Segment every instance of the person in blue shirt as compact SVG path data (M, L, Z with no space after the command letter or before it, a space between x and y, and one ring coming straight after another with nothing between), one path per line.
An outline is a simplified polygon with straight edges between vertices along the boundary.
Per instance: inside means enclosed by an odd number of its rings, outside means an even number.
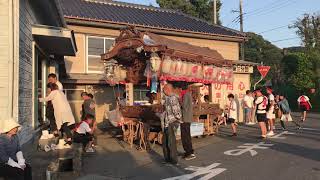
M1 131L0 138L0 177L3 177L7 179L20 180L32 180L32 173L30 165L28 165L25 161L23 154L20 147L19 139L17 135L18 130L20 126L17 122L12 119L6 120L4 125L0 131Z
M278 103L279 108L282 113L281 117L280 118L281 121L280 122L283 130L285 130L286 129L284 121L285 122L293 122L297 127L297 129L300 129L301 127L298 122L294 121L291 116L291 111L288 101L285 97L284 95L280 95L279 98L280 101Z

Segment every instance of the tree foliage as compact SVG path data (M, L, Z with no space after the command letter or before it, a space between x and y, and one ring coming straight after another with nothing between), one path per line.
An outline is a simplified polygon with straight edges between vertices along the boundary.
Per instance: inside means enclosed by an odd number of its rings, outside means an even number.
M164 8L178 10L184 13L204 20L208 22L213 23L213 1L211 0L157 0L157 2L161 8ZM221 22L219 18L219 12L222 4L220 0L217 0L217 23L221 25Z
M314 88L314 73L312 69L313 64L310 60L310 56L309 56L304 53L294 53L288 55L284 57L283 62L285 68L284 70L287 76L288 80L297 90L301 91L305 91L311 88Z
M315 14L304 14L302 18L298 18L292 27L296 29L296 33L300 36L302 41L305 46L305 52L308 56L309 62L313 64L311 68L314 74L313 80L315 85L319 90L320 88L320 36L320 14L313 13Z
M282 50L274 45L268 41L267 41L260 35L255 34L255 33L250 32L246 34L249 36L249 40L245 43L245 56L246 60L254 62L259 63L263 62L264 65L268 65L271 66L270 72L268 73L267 78L267 79L272 80L272 83L276 85L282 83L284 80L281 69L281 61L283 57ZM254 76L253 80L255 81L260 78L260 77L257 71Z
M314 48L320 51L320 14L303 14L305 15L301 18L298 18L294 24L291 28L295 28L296 30L297 36L298 34L301 38L306 48L309 50Z

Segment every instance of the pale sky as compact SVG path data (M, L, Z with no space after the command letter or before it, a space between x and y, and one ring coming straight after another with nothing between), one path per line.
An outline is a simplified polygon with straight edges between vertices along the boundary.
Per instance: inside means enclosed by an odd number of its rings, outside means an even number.
M297 46L301 45L300 39L297 36L294 29L286 28L291 24L299 17L301 17L305 13L313 13L317 12L320 13L320 0L243 0L244 4L244 31L251 31L256 33L260 33L268 40L279 47L283 48L284 47ZM235 29L239 29L239 23L231 22L238 17L238 13L232 13L231 10L239 10L239 0L222 0L223 5L221 11L221 18L223 25ZM121 1L128 2L132 3L157 6L156 0L118 0Z

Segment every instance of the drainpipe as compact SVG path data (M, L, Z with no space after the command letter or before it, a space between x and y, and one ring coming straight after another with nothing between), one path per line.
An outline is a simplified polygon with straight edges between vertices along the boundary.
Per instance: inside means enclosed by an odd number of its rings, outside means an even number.
M45 58L41 60L41 66L42 76L41 74L42 84L41 82L42 86L41 91L42 91L41 94L42 92L42 97L46 97L46 93L47 89L46 84L47 86L47 61ZM46 102L44 102L40 105L42 105L42 115L44 122L46 119Z

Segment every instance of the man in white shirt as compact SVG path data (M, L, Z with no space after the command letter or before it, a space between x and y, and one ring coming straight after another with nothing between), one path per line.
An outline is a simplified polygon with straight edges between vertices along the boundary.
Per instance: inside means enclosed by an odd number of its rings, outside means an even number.
M234 99L234 95L232 94L230 94L227 96L229 100L228 111L228 122L232 124L231 125L233 133L231 136L237 136L237 126L236 122L237 116L237 105Z
M268 98L262 95L261 90L257 90L255 91L256 97L255 103L256 113L256 117L260 127L261 131L261 136L262 138L266 138L267 131L266 126L267 119L266 116L266 110L268 103Z
M63 86L61 82L57 80L57 78L56 74L52 73L48 75L48 81L49 83L53 83L57 84L59 90L62 91L63 91Z
M271 88L267 88L268 100L268 104L267 113L266 115L268 120L268 124L269 128L268 126L269 132L268 131L267 136L273 136L274 134L274 126L275 114L274 110L275 98L273 94L273 90Z
M245 117L245 123L251 125L255 123L251 120L253 119L252 116L252 112L254 104L254 99L250 90L247 90L243 100L243 105Z

